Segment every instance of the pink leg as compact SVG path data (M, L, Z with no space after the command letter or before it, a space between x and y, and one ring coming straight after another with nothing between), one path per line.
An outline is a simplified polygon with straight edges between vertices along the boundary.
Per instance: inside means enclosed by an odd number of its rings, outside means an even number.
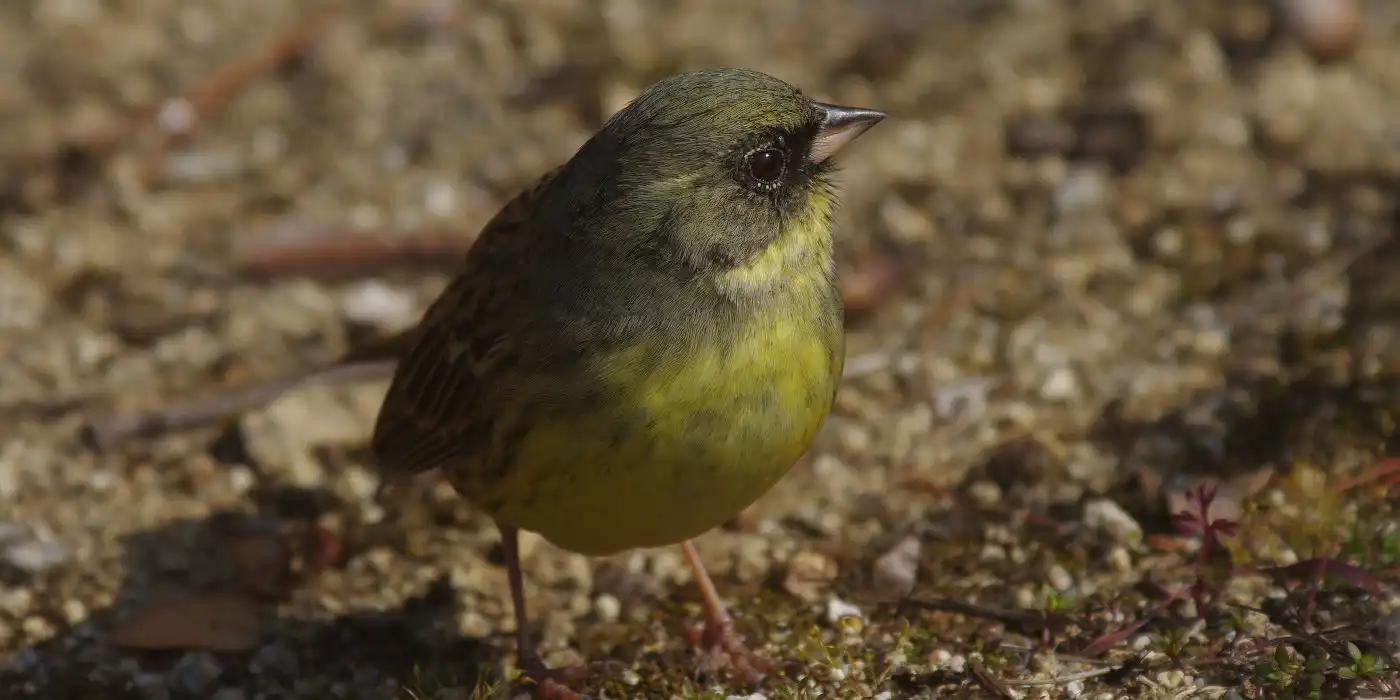
M733 622L718 594L717 590L692 543L686 540L681 546L701 593L703 603L706 609L706 622L700 642L710 651L717 651L727 656L733 667L747 682L755 683L762 679L770 669L770 665L745 647L734 629Z

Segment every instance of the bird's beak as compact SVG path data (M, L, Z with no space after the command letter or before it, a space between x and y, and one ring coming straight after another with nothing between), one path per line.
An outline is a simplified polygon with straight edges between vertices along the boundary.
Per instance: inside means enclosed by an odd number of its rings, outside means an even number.
M822 121L812 146L809 159L813 163L821 163L839 151L848 144L884 118L886 114L878 110L842 106L818 102L813 102L814 107L821 113Z

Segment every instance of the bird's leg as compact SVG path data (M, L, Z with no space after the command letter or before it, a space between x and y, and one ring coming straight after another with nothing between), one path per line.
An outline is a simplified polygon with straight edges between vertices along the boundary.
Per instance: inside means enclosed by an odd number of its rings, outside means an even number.
M549 669L540 657L530 638L524 594L523 577L520 562L517 527L499 524L516 625L517 667L524 677L532 681L537 687L539 696L551 700L579 700L585 696L569 689L564 683L578 680L586 674L586 668Z
M691 541L687 540L681 545L686 559L691 568L706 610L706 622L699 642L708 650L718 652L728 657L733 667L747 682L755 683L762 679L770 669L770 664L747 649L735 631L733 622L701 560Z

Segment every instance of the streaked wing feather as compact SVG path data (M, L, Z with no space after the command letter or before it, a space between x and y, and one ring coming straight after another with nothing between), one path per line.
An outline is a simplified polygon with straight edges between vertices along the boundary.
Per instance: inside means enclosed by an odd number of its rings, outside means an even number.
M376 421L371 445L380 469L386 475L411 475L465 460L488 447L496 411L485 405L495 393L492 367L512 361L504 355L514 350L501 342L514 334L522 318L510 309L516 277L492 263L505 259L512 264L528 264L528 243L521 232L558 168L510 201L487 223L464 263L464 269L434 302L415 330L416 339L402 357Z

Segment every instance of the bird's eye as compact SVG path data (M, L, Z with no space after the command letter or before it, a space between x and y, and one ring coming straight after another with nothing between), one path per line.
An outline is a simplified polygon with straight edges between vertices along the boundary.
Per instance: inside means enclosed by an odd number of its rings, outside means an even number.
M749 155L748 164L751 175L760 182L769 183L777 181L783 174L785 166L785 160L782 152L775 149L766 149L757 151Z

